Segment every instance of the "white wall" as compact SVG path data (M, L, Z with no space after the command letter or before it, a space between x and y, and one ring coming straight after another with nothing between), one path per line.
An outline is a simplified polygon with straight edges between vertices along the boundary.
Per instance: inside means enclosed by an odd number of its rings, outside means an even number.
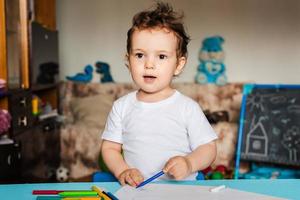
M225 38L224 48L226 55L224 62L227 68L227 75L230 82L243 81L254 81L258 83L289 83L300 84L300 1L295 0L168 0L176 10L182 10L185 14L185 23L188 32L192 39L189 45L189 60L184 72L176 81L183 82L193 82L198 62L197 57L203 38L218 34ZM126 47L126 34L131 25L132 15L153 5L153 0L58 0L57 3L57 21L60 43L60 54L61 78L82 71L86 64L93 64L98 60L108 62L111 66L112 75L117 82L127 82L132 81L124 64L124 58ZM93 81L99 82L100 76L95 74Z

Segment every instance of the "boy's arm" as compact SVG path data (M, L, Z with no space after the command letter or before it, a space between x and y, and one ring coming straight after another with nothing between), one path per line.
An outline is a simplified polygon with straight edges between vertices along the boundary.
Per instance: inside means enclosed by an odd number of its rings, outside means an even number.
M217 150L216 147L216 143L217 142L213 141L207 144L201 145L198 147L192 152L186 156L187 159L191 166L191 170L192 172L196 172L200 170L202 170L210 166L215 159Z
M114 175L115 177L119 177L121 173L127 169L129 169L129 167L124 160L124 159L121 152L122 148L122 145L118 143L105 140L102 141L101 150L102 156L105 163L109 169Z
M211 165L211 163L215 160L216 156L216 146L215 141L212 141L212 142L202 145L198 147L192 152L189 154L185 156L176 156L169 159L164 168L163 171L172 177L177 180L180 180L186 177L192 173L202 170L206 168Z

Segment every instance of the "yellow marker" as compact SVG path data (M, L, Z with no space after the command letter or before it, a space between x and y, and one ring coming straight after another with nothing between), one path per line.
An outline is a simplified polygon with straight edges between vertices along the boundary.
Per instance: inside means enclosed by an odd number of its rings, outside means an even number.
M111 198L102 192L104 191L102 190L98 187L96 186L92 186L92 190L98 193L99 196L104 198L104 200L111 200Z

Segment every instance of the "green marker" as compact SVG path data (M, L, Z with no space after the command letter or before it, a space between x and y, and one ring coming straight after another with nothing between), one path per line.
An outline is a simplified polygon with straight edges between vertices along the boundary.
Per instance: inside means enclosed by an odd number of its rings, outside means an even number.
M56 196L38 196L37 195L36 200L60 200L64 198L57 196Z
M61 192L58 194L62 197L82 197L91 196L93 197L98 196L98 193L94 191L63 191L65 192Z

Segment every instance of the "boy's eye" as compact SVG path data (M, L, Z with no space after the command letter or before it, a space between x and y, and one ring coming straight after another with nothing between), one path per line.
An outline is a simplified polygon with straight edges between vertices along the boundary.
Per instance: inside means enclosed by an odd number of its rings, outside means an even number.
M143 56L143 54L141 53L137 53L136 52L135 57L140 58L144 57Z
M160 54L159 57L159 59L166 59L168 57L166 55Z

